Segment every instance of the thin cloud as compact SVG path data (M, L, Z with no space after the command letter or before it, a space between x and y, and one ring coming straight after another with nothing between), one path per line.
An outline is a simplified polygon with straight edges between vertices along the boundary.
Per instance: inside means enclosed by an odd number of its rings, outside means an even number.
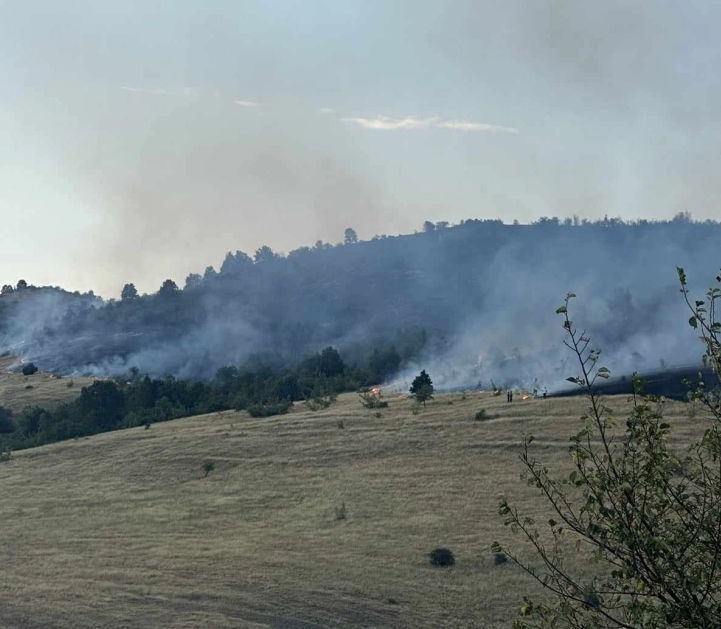
M450 120L442 120L438 117L422 118L411 116L405 118L395 119L384 116L377 116L373 118L341 118L342 122L354 123L366 129L375 130L416 130L432 127L469 132L503 133L514 134L520 133L519 129L513 127L477 122Z
M486 123L482 123L463 121L443 121L436 126L447 129L463 131L517 134L520 132L518 128Z
M343 122L349 122L357 124L366 129L379 130L410 130L426 128L438 121L438 118L427 118L423 119L412 116L404 118L398 119L389 118L384 116L378 116L374 118L344 118L340 120Z
M233 102L238 105L245 107L258 107L260 104L256 102L245 100L234 100Z
M324 114L332 114L336 112L337 111L333 108L328 107L324 107L319 109L319 113Z

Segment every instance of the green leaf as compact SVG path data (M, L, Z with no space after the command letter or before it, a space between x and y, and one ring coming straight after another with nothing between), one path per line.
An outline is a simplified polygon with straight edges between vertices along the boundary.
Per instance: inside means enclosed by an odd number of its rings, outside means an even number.
M697 317L695 316L691 316L688 321L690 326L695 329L697 328Z
M556 309L556 314L563 314L567 313L567 310L566 306L562 306Z

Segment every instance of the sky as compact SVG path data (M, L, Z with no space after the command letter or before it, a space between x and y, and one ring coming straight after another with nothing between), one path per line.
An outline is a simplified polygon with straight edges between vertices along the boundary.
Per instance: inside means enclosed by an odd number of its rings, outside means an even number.
M529 222L543 216L668 218L687 210L697 219L720 218L721 76L720 2L556 0L327 0L73 0L0 1L0 283L30 282L117 297L124 283L133 281L141 292L154 292L167 277L182 285L187 274L220 265L227 251L253 252L263 244L284 252L318 241L339 242L346 227L354 227L361 238L418 231L424 221L496 218Z

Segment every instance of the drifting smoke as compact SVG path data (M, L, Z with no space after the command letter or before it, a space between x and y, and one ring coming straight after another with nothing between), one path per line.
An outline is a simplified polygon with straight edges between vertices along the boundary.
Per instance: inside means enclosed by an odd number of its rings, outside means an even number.
M701 348L686 323L688 317L678 289L675 266L686 268L694 296L704 293L705 282L717 267L719 226L678 222L643 227L630 225L570 227L549 225L519 226L473 222L428 233L294 252L288 257L253 263L247 257L230 255L221 272L185 289L120 303L100 304L99 299L44 291L21 300L8 312L2 351L19 353L48 370L96 375L125 374L132 366L155 376L170 374L185 378L210 378L222 366L241 364L255 353L273 353L279 362L288 362L331 344L353 360L354 348L372 348L379 338L418 325L445 341L429 343L420 362L408 365L390 387L406 389L416 372L425 367L439 389L509 386L559 389L578 370L563 343L564 335L556 309L569 291L579 295L571 304L573 320L592 337L592 346L602 350L603 364L618 375L698 364Z
M563 318L555 313L569 291L577 295L568 308L578 332L586 331L592 342L588 347L602 350L599 365L605 365L616 376L664 371L675 367L698 366L703 349L687 322L689 314L678 288L675 265L688 270L694 296L703 295L720 262L714 238L719 229L680 226L668 229L634 233L635 228L596 230L596 234L573 231L547 236L540 228L527 237L522 236L499 251L488 266L479 270L479 282L484 286L485 298L483 308L465 318L447 351L425 355L422 361L407 366L388 387L404 391L422 367L432 374L438 390L502 387L510 386L555 392L569 388L566 378L580 374L576 356L563 344L568 338L562 327Z

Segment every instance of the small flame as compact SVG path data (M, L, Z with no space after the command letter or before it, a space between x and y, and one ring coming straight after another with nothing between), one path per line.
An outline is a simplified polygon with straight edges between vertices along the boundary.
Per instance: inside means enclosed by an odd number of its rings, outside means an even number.
M531 396L527 394L526 394L522 396L522 400L525 400L530 399Z
M380 393L380 388L376 387L371 389L371 393L375 396L378 396Z

